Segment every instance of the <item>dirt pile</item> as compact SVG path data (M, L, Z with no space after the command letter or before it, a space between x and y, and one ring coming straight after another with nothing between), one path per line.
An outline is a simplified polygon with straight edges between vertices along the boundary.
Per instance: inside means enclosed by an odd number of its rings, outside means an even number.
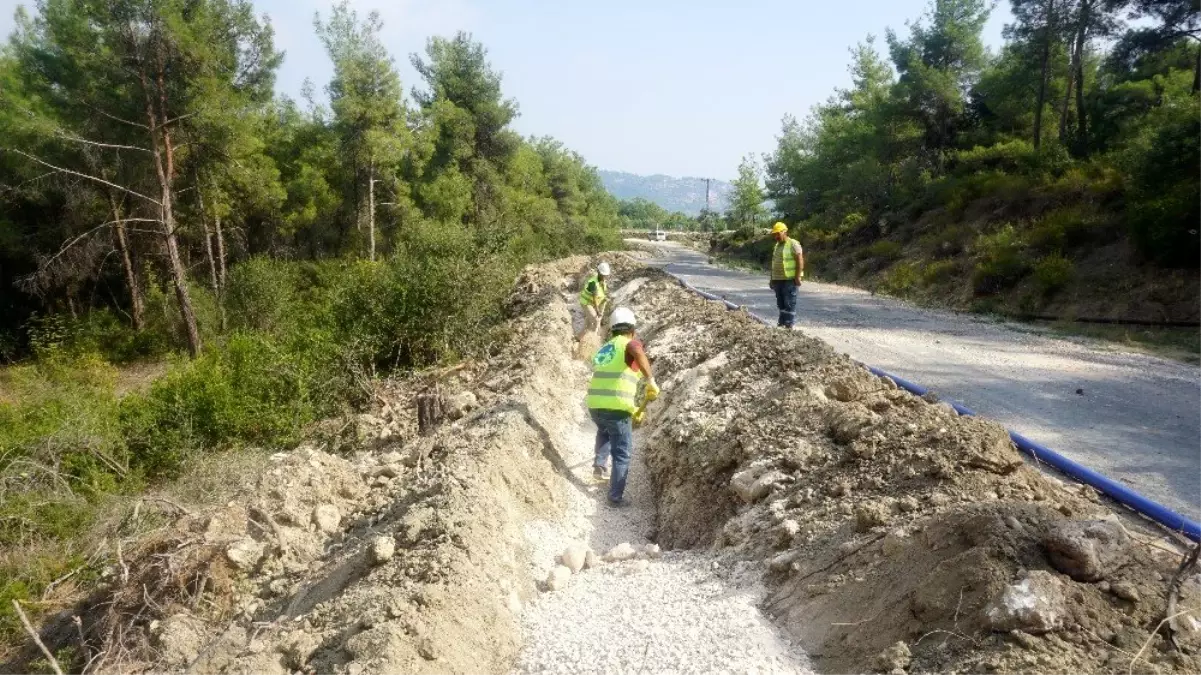
M1201 669L1201 578L1189 576L1171 610L1176 651L1152 632L1163 616L1178 557L1145 544L1145 535L1128 532L1091 490L1064 484L1024 464L1001 427L912 396L804 335L774 330L691 294L632 255L614 254L615 301L633 306L665 396L649 410L641 445L659 509L653 540L664 549L712 548L712 569L765 577L767 613L826 671L943 672L1126 672L1196 672ZM167 506L177 517L130 548L106 573L107 585L83 606L48 623L42 635L52 649L75 648L75 667L91 671L260 673L503 672L517 662L521 615L565 543L539 561L530 558L529 524L555 521L584 489L568 464L584 430L580 391L584 365L574 360L570 313L581 276L598 261L579 257L526 269L508 303L508 337L486 360L384 383L371 413L319 425L311 444L276 456L227 503L200 511ZM564 594L587 589L573 577ZM615 545L592 537L597 553ZM429 433L419 433L418 408Z
M711 546L732 557L762 561L772 588L765 606L826 671L1124 672L1165 613L1167 583L1180 559L1132 538L1090 488L1062 483L1025 464L1001 427L985 420L958 417L948 405L918 399L804 335L766 328L747 316L693 296L656 271L648 271L632 303L665 396L651 408L646 458L659 490L659 543L668 548ZM1178 606L1195 612L1178 618L1177 651L1157 636L1135 665L1136 672L1197 672L1201 667L1196 619L1201 617L1201 580L1193 575Z
M525 602L538 591L526 560L522 524L532 518L552 518L563 507L561 446L567 432L559 420L579 418L579 397L563 397L563 378L579 379L581 364L572 361L566 294L589 260L577 257L525 271L510 304L509 339L486 361L381 384L372 412L319 425L312 444L274 456L267 471L248 478L235 498L218 507L186 513L126 551L122 560L107 573L109 583L81 608L49 622L43 633L53 648L76 647L78 669L91 660L91 670L133 672L183 671L236 673L499 672L510 668L519 646L518 618ZM429 435L418 434L417 402L434 397L441 422Z

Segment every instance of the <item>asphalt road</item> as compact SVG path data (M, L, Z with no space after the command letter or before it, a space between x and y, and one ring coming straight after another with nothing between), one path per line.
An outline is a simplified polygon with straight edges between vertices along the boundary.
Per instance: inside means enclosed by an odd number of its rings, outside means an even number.
M1141 354L1120 351L1098 341L1055 338L1020 325L951 312L923 309L861 290L829 284L805 282L798 297L798 327L856 359L932 389L943 399L956 401L984 415L1195 520L1201 520L1201 368ZM701 289L748 307L754 314L776 321L777 310L766 276L709 265L706 256L677 244L658 244L664 255L651 261Z

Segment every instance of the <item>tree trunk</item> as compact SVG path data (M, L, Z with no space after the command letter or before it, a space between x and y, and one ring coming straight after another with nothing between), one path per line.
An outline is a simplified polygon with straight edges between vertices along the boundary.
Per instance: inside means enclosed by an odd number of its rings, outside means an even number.
M1073 85L1076 74L1075 52L1073 52L1071 64L1069 68L1068 76L1058 122L1058 138L1060 143L1066 147L1070 144L1068 125L1069 116L1071 111L1071 103L1073 91Z
M207 212L203 196L203 191L199 186L199 179L197 179L197 187L198 201L200 209L200 219L202 226L206 254L210 275L210 283L214 294L220 294L220 286L218 278L217 265L214 254L212 238L212 232L208 224Z
M223 333L227 329L227 317L224 306L224 290L226 283L226 258L221 219L218 214L214 214L214 221L216 238L217 260L217 281L218 287L217 296L220 320L220 328Z
M369 260L375 261L376 244L375 241L375 210L374 189L375 177L373 160L369 162L368 175L368 218L369 240Z
M1091 6L1092 0L1081 0L1079 21L1074 48L1074 60L1077 119L1077 134L1076 153L1085 157L1088 153L1087 115L1084 97L1083 51L1086 44L1088 27L1091 21Z
M1196 93L1201 90L1201 47L1198 51L1194 73L1194 77L1192 87L1192 93Z
M1054 0L1047 0L1045 12L1045 23L1043 39L1043 46L1041 60L1041 75L1034 119L1033 140L1033 146L1035 150L1039 149L1041 144L1042 124L1043 113L1045 105L1049 75L1050 56L1054 19Z
M144 61L139 73L145 99L149 136L151 141L154 166L161 193L160 204L161 221L169 260L172 279L187 337L189 352L193 359L200 354L202 346L194 311L187 286L186 271L181 259L178 246L172 200L173 195L174 155L169 129L161 124L170 119L167 115L164 66L160 54L157 72L157 85L159 96L159 114L155 112L151 89L146 75Z
M214 219L215 227L217 252L218 278L219 287L223 290L226 284L226 256L221 218L216 214Z
M114 232L117 248L121 257L124 274L131 300L131 318L132 326L135 332L142 330L144 323L144 302L133 265L123 218L119 205L114 196L110 193L109 198L114 220Z

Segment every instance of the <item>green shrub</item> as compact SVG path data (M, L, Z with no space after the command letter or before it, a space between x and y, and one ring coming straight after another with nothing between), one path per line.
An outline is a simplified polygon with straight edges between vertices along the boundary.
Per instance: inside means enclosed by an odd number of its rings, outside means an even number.
M1033 223L1029 230L1028 239L1031 246L1036 249L1049 252L1061 251L1080 246L1098 238L1102 231L1100 215L1091 206L1075 204L1047 212Z
M977 294L990 294L999 292L1011 287L1028 274L1030 269L1025 243L1012 225L1008 224L992 234L979 236L973 246L973 251L977 261L973 273L973 288Z
M910 262L901 262L889 269L879 287L882 292L897 296L905 296L917 286L921 278L918 265Z
M860 256L861 258L871 260L880 265L883 265L901 258L903 254L903 248L901 244L897 242L889 240L877 240L863 250Z
M231 267L224 292L225 308L229 328L236 330L242 329L276 333L289 324L305 318L297 315L296 296L300 289L300 264L261 257L256 257Z
M959 266L958 262L953 260L939 260L928 263L922 270L921 275L922 283L928 286L944 282L953 278Z
M1034 268L1033 274L1036 285L1044 296L1052 295L1067 285L1074 276L1074 267L1071 261L1059 254L1055 253L1039 259Z
M987 146L977 146L970 149L953 152L949 163L952 171L964 175L986 171L1024 172L1034 169L1037 164L1037 154L1030 141L1016 139Z
M340 403L353 392L351 376L345 368L341 350L328 333L316 328L295 331L287 340L252 331L234 333L222 345L210 347L194 361L179 361L145 394L127 396L121 403L121 426L135 466L151 478L174 475L189 453L223 446L232 442L279 448L295 442L304 426L335 411Z
M1198 150L1198 140L1201 136L1201 120L1197 114L1196 96L1188 82L1187 73L1181 73L1174 80L1161 83L1167 86L1163 103L1146 117L1117 157L1127 178L1128 192L1126 218L1134 244L1146 258L1166 266L1195 268L1201 265L1201 193L1198 189L1197 177L1201 172L1201 154Z

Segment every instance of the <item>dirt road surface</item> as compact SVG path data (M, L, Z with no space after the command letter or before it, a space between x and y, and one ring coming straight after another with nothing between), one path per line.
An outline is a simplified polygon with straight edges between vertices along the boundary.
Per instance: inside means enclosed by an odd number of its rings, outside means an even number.
M1094 341L1056 339L1013 324L950 312L922 309L861 290L829 284L805 282L798 298L798 326L856 359L929 387L944 399L957 401L1193 519L1201 518L1201 368L1141 354L1122 352ZM706 255L673 243L660 243L663 256L652 262L703 290L748 307L755 314L774 321L777 315L774 298L763 275L708 265Z

